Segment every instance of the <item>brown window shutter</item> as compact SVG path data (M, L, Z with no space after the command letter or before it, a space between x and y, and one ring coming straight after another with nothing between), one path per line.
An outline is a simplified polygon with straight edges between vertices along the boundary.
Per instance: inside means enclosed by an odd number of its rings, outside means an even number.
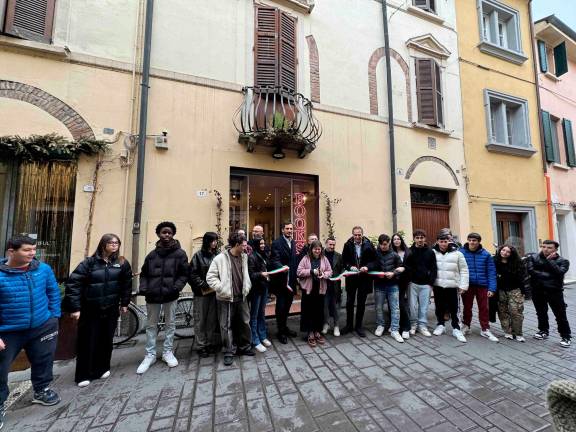
M283 12L280 12L279 23L280 23L279 36L279 85L295 92L297 88L296 75L297 58L296 53L296 18L293 17Z
M441 128L444 124L443 105L443 99L441 77L441 68L439 64L434 61L434 71L435 75L434 79L435 83L436 107L437 118L437 126Z
M277 9L272 7L257 5L256 10L255 58L255 86L278 86L278 69L279 71L278 52L279 14Z
M5 32L12 35L25 39L47 43L51 43L55 5L56 0L8 0L6 12Z
M416 74L417 94L418 116L419 122L429 125L434 126L438 125L436 82L436 76L435 61L431 59L416 59Z

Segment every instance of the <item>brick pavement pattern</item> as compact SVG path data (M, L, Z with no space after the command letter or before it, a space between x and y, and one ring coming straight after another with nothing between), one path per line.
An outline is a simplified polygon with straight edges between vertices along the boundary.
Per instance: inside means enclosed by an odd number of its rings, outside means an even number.
M74 361L61 363L54 369L58 377L53 386L62 396L61 404L49 408L30 405L30 393L26 394L8 410L5 430L21 432L200 431L304 431L416 431L439 432L463 431L516 432L553 430L545 403L545 390L549 381L560 378L576 379L576 350L560 348L553 318L551 337L548 341L534 341L531 336L537 327L532 302L526 302L525 343L501 339L499 344L480 338L477 320L473 322L473 332L467 344L460 344L452 336L425 338L419 335L400 345L388 335L379 339L372 334L364 339L349 335L338 338L328 337L325 346L312 349L302 339L294 339L286 345L276 344L267 353L235 360L233 367L224 367L222 357L201 359L191 351L190 340L178 341L176 354L181 363L172 370L159 361L144 376L136 376L135 371L144 354L144 342L141 336L136 345L114 350L112 376L82 389L73 385ZM576 287L565 291L571 323L576 326ZM368 315L369 329L373 327L373 313ZM497 323L492 328L502 335Z

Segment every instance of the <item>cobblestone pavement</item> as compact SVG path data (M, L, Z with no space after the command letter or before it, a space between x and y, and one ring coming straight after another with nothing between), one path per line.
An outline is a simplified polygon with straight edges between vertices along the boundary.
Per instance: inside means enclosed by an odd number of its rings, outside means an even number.
M178 341L176 354L181 364L172 370L159 361L142 377L134 373L144 351L142 336L134 346L114 350L112 377L80 390L73 382L74 362L61 363L54 369L57 376L54 386L63 400L55 407L30 406L30 392L23 395L8 411L5 430L17 432L189 431L381 431L516 431L553 431L545 404L545 388L551 380L559 378L576 378L576 348L562 349L554 327L553 336L547 341L536 341L531 338L536 326L534 308L527 302L525 327L527 343L504 340L496 344L480 337L477 322L472 324L474 333L467 344L460 344L451 336L427 338L417 336L400 345L389 336L378 338L371 334L365 339L349 335L338 338L329 337L325 346L312 349L301 339L295 339L286 345L277 344L265 354L237 359L232 367L224 367L221 357L200 360L191 350L190 341ZM576 326L576 288L566 290L570 320ZM372 313L367 319L370 330L374 321Z

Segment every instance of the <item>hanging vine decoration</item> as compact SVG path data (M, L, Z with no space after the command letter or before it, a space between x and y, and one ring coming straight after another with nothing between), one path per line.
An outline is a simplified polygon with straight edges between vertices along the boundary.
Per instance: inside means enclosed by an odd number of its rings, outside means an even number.
M54 133L45 135L32 135L28 137L21 137L17 135L11 136L0 136L0 159L15 159L21 161L40 161L69 160L77 160L82 154L90 156L106 152L109 148L111 143L107 141L84 138L72 141L60 135Z
M325 206L326 217L327 237L335 237L335 223L333 220L333 214L334 208L343 200L340 198L330 198L328 194L324 192L321 192L322 197L324 198L326 203Z
M211 192L216 196L216 232L218 235L218 250L223 246L222 231L222 227L223 205L223 199L221 193L215 189Z

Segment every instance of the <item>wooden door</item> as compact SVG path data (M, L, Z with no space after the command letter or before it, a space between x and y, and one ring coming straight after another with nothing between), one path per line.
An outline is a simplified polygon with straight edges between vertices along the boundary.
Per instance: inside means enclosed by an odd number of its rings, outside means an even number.
M524 242L522 222L522 213L516 213L496 212L496 214L498 246L505 244L511 245L517 248L520 254L524 256Z
M413 229L422 229L426 231L428 243L433 244L440 229L450 227L449 212L451 206L444 204L426 204L412 203L412 225Z

